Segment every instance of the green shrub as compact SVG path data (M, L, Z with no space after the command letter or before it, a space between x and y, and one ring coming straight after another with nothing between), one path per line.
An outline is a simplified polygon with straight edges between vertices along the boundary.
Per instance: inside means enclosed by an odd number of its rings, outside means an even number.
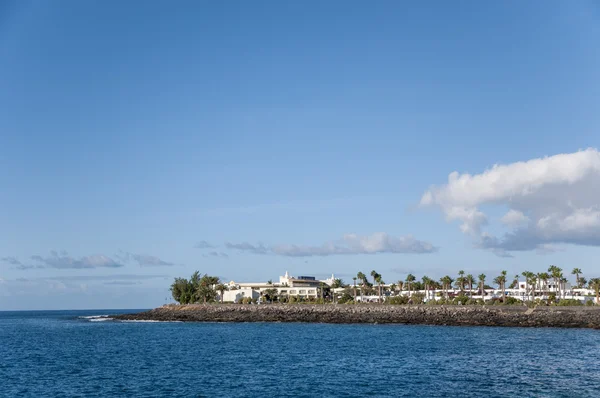
M562 299L556 304L559 306L580 306L584 304L579 300L575 299Z
M354 297L350 294L348 292L344 292L340 298L338 299L338 303L342 304L352 302L354 302Z
M415 304L423 304L425 296L423 293L418 292L412 294L409 300L410 303Z
M521 300L518 299L514 297L506 297L504 304L507 305L520 305L522 304Z
M586 306L593 306L594 304L595 303L591 300L587 300L585 303Z
M406 296L401 295L401 296L388 297L386 300L386 303L394 305L404 305L408 304L409 298Z

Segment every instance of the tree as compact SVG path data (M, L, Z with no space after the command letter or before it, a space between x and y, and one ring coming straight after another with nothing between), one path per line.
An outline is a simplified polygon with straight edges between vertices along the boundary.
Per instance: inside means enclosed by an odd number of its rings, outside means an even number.
M574 268L571 273L572 275L576 275L576 284L578 288L581 287L580 280L580 274L582 274L582 273L581 269L577 268Z
M215 291L216 290L220 292L220 298L221 304L223 303L224 299L224 291L228 290L228 287L222 283L218 283L215 287Z
M360 289L361 295L361 303L363 299L363 292L367 284L367 278L365 274L361 272L358 272L357 277L357 279L361 281L361 291Z
M528 298L529 296L529 291L530 275L534 274L533 273L529 271L524 271L523 270L522 275L525 279L525 294Z
M398 280L397 285L400 292L400 295L402 295L402 292L404 288L404 282L402 280Z
M472 294L473 286L475 283L475 279L473 275L472 274L468 274L465 279L466 282L469 286L469 296L472 297Z
M429 299L429 288L431 284L432 280L427 276L423 276L422 279L422 284L423 282L426 298L428 301Z
M171 293L174 300L180 304L190 304L193 300L194 293L192 285L186 278L175 278L175 279L170 288Z
M207 302L214 301L216 297L216 292L214 286L220 284L219 278L205 274L200 280L195 293L197 301L201 301L206 304Z
M353 280L353 290L354 300L356 300L356 284L357 278L356 276L352 278Z
M381 282L380 284L381 279L381 275L374 270L372 270L370 274L373 278L373 285L379 285L378 288L379 300L381 303Z
M218 277L208 276L209 275L200 276L199 271L195 271L188 280L184 278L175 278L175 279L170 288L174 299L181 304L188 304L202 301L205 303L209 301L213 301L216 297L216 292L214 286L219 284L220 282Z
M267 300L270 302L277 300L278 296L278 292L277 288L268 288L270 289L265 289L263 292L263 294L266 300Z
M548 290L548 280L550 279L550 275L546 272L544 272L538 274L538 279L541 283L543 292L542 291L543 296Z
M461 292L464 291L465 283L466 285L465 271L463 270L459 270L458 275L456 282L457 287L459 288Z
M449 276L445 276L441 278L440 281L445 292L446 298L447 301L449 297L449 293L448 290L452 285L453 279Z
M503 270L500 276L498 276L495 280L496 283L498 283L500 288L502 292L502 302L504 303L506 300L506 291L505 286L507 278L506 277L507 275L507 271Z
M334 279L333 283L332 283L331 287L335 289L336 288L341 288L345 287L343 280L338 278L339 279Z
M395 294L396 292L397 285L393 283L390 286L390 290L392 294Z
M482 273L478 277L479 282L481 291L482 299L485 300L484 295L485 297L485 283L486 275Z
M514 276L513 280L510 286L508 286L512 289L518 289L519 287L519 275L515 275L517 276Z
M596 297L596 304L599 305L600 305L600 278L591 278L589 282L589 287L595 291Z
M409 292L409 298L412 294L412 284L416 279L416 278L413 274L409 273L406 278L407 285Z
M377 284L377 279L379 275L375 270L372 270L370 274L373 279L373 283L374 285Z
M532 296L532 301L536 300L535 299L536 287L537 280L537 276L535 273L531 272L529 275L529 285L531 286Z
M563 277L561 268L554 265L550 265L552 266L549 266L548 271L553 279L555 287L555 289L557 293L557 297L560 297L561 286L559 285L562 283L561 280Z
M379 302L382 303L382 286L384 285L384 281L382 279L381 275L378 274L377 276L377 280L376 281L378 285L379 289Z

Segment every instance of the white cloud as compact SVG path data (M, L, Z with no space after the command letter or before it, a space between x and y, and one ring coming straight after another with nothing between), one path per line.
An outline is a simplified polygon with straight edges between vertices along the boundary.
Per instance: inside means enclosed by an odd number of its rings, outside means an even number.
M600 246L600 154L595 148L571 153L563 154L504 165L496 165L480 174L461 174L454 172L449 175L447 184L431 187L421 198L420 206L439 206L449 221L458 220L462 222L461 229L475 237L475 245L503 256L513 251L532 250L548 252L549 245L563 243ZM510 229L503 237L499 238L481 231L489 220L480 206L495 206L508 207L509 211L502 217L501 222Z
M382 232L366 236L361 236L354 234L347 234L341 240L328 242L322 244L317 246L288 244L278 244L270 246L260 245L252 245L246 242L239 244L226 243L227 248L250 252L256 254L272 254L291 257L300 257L363 254L390 253L430 253L434 252L438 249L430 243L418 240L411 236L394 237Z
M49 256L45 257L38 255L31 256L31 259L41 264L33 267L40 267L40 266L52 268L67 269L77 269L98 268L102 267L113 268L123 267L124 265L104 255L96 255L86 256L78 258L69 256L67 252L63 251L59 253L56 251L52 251Z
M201 241L200 241L194 245L194 248L203 249L208 249L215 248L215 246L204 240L203 240Z
M122 261L128 263L133 262L142 267L151 266L174 266L175 264L171 262L166 261L156 256L145 254L138 254L127 252L120 251L116 256L118 258Z
M527 223L530 219L522 212L517 210L511 209L502 217L501 222L506 225L513 227L519 226Z

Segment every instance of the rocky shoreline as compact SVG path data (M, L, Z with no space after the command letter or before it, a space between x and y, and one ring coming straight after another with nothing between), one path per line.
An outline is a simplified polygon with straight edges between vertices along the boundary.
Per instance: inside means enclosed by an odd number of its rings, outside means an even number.
M523 306L439 306L351 305L313 305L307 304L263 305L213 304L205 305L196 304L192 305L166 305L143 313L116 315L112 317L117 320L207 322L291 322L348 324L352 323L387 324L414 324L460 326L542 327L579 328L587 328L600 329L600 307L540 307L529 309Z

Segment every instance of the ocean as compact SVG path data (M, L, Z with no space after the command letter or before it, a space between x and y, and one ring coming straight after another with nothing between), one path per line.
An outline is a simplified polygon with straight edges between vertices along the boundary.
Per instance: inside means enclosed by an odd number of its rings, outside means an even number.
M600 331L583 329L542 329L384 325L288 324L268 323L181 323L117 322L101 316L131 311L96 310L92 311L54 311L0 312L0 397L95 397L118 396L141 397L168 396L191 397L242 396L246 397L273 396L306 397L315 396L376 397L443 397L465 395L492 397L597 397L600 393Z

